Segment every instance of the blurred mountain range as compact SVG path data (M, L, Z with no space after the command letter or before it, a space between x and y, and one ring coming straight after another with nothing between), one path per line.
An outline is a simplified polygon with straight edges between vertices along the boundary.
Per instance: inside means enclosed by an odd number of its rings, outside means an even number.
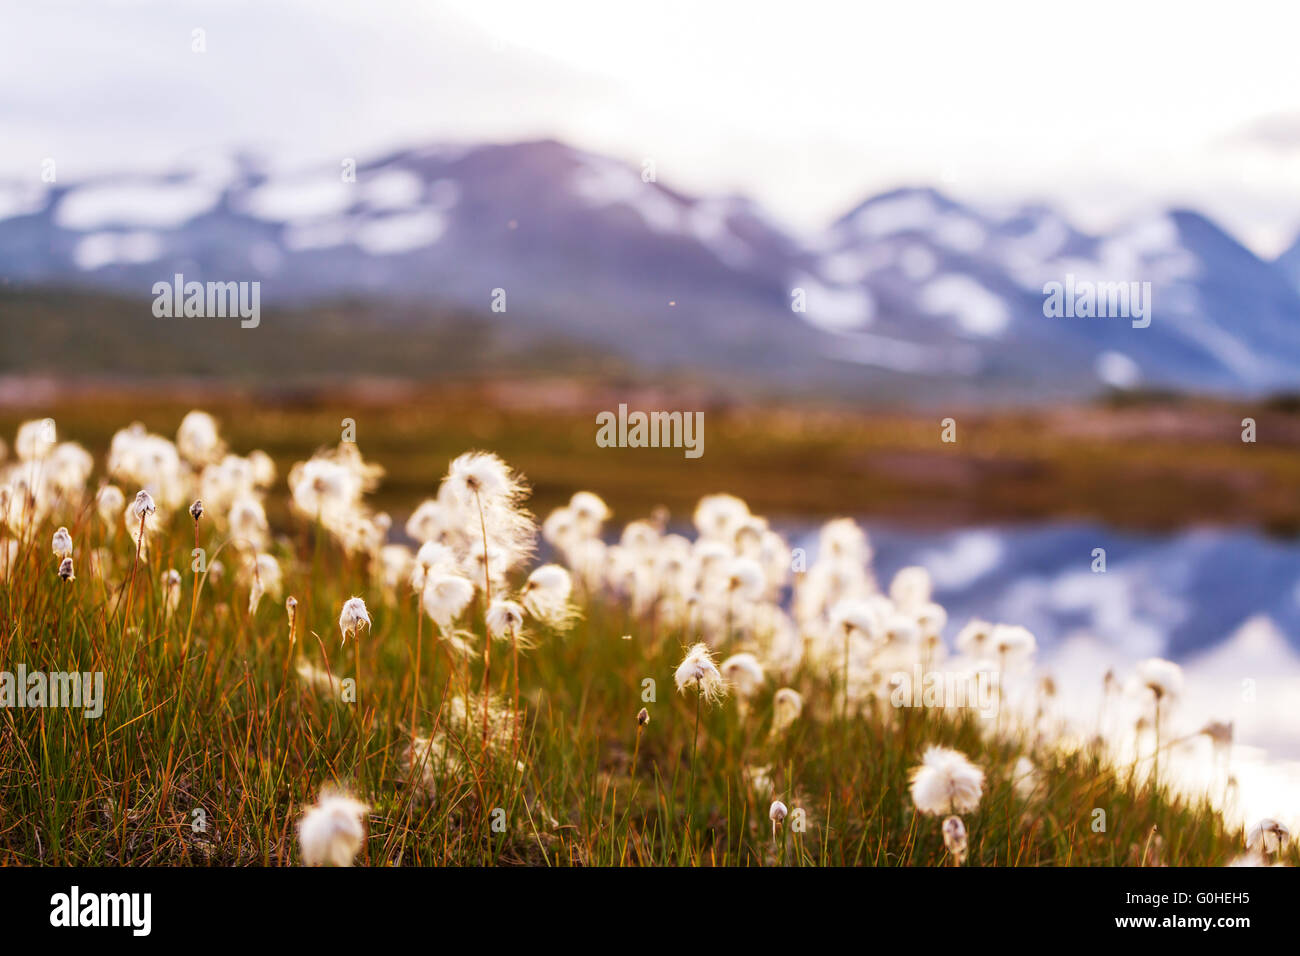
M1300 390L1300 242L1275 262L1264 261L1202 215L1181 209L1141 218L1103 235L1088 235L1042 204L992 209L957 202L932 189L902 189L868 199L815 236L793 234L741 197L693 197L646 178L641 169L550 140L506 145L438 146L391 153L350 167L282 171L240 154L163 174L120 175L67 184L0 184L0 278L8 287L86 287L151 302L156 281L259 281L263 306L297 309L344 300L453 309L530 340L579 343L645 370L679 369L744 377L783 388L845 391L878 397L1007 400L1084 397L1107 388L1167 389L1244 396ZM1151 283L1150 325L1139 329L1127 318L1046 317L1045 283Z

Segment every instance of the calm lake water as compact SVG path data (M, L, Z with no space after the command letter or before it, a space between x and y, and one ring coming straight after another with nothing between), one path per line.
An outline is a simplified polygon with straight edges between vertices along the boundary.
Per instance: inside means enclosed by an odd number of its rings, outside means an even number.
M1099 525L1061 523L981 527L947 531L924 531L864 522L876 551L876 569L883 588L898 569L911 564L925 565L934 579L937 600L950 611L949 638L970 616L1022 624L1032 629L1045 651L1072 635L1083 633L1128 653L1182 660L1226 640L1252 617L1266 614L1298 650L1300 633L1300 540L1279 540L1245 529L1194 529L1168 535L1140 535L1115 531ZM804 528L786 532L792 543L816 555L816 530ZM1105 572L1093 572L1094 548L1105 549Z

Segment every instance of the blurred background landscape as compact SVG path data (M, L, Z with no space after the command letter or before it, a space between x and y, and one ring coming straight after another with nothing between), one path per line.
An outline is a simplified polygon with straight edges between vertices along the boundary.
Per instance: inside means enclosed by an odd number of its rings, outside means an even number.
M799 542L821 518L850 513L876 536L883 575L917 561L930 567L955 631L971 615L1030 625L1053 663L1083 687L1123 661L1160 653L1186 664L1204 709L1237 722L1242 741L1300 758L1296 721L1282 707L1238 701L1229 671L1273 683L1277 702L1300 683L1300 100L1287 6L1258 2L1231 22L1103 4L1082 17L1009 3L1006 32L978 45L967 39L983 13L810 9L795 23L669 4L625 14L582 3L563 19L517 4L108 2L95 9L54 1L15 12L0 42L0 110L7 124L0 183L0 435L46 414L98 456L115 430L133 419L169 435L192 406L213 412L236 451L264 447L285 471L356 419L358 444L389 473L376 501L397 519L433 490L450 457L470 446L494 449L530 477L539 514L583 487L600 491L623 521L662 505L683 522L700 494L730 490ZM705 411L704 457L687 461L678 449L598 449L596 412L631 407ZM1065 279L1152 283L1151 323L1043 316L1044 284ZM251 330L234 318L155 318L152 286L180 274L188 281L259 282L262 316ZM1061 62L1061 49L1096 50L1095 70ZM945 417L957 420L957 443L939 442ZM1108 551L1107 573L1089 571L1096 547ZM1242 442L1243 418L1255 419L1258 441Z

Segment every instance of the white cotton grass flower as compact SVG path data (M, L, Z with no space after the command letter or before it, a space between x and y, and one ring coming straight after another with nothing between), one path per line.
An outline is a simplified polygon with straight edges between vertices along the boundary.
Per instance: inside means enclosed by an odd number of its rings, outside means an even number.
M793 688L785 687L777 690L773 698L773 715L771 732L773 736L778 736L786 732L797 720L801 715L803 708L803 697Z
M778 829L788 814L788 809L785 803L778 800L771 803L769 811L769 818L771 822L773 839L775 841Z
M1005 670L1009 667L1025 663L1034 656L1037 648L1036 641L1032 633L1023 626L999 624L993 627L989 640L988 650L995 656L1001 668Z
M365 822L369 809L367 805L342 792L324 791L315 804L307 809L298 824L299 844L304 864L308 866L327 866L344 867L352 865L365 840Z
M163 594L163 602L164 616L169 619L174 613L180 601L182 580L180 573L175 569L169 569L163 572L161 579Z
M605 521L613 514L600 496L588 491L578 491L570 499L568 510L571 515L575 531L582 537L589 538L598 536Z
M860 598L847 598L836 602L831 608L829 614L829 623L830 633L836 641L856 639L874 644L882 639L883 635L882 609L878 602Z
M269 454L259 449L255 449L248 454L246 459L252 470L253 483L256 488L264 490L270 488L275 482L277 471L274 461Z
M121 489L115 485L108 484L100 488L96 494L95 503L98 515L102 523L110 529L115 528L118 517L123 511L126 505L125 496Z
M110 441L107 470L113 480L145 489L159 502L160 506L169 511L181 505L192 483L191 470L182 460L174 444L166 438L150 433L139 423L135 423L117 432Z
M67 557L71 557L73 553L73 544L71 536L66 527L59 527L52 537L52 548L53 554L61 559Z
M1234 735L1234 722L1210 721L1199 732L1200 734L1209 737L1216 751L1231 747Z
M647 555L655 551L661 539L660 531L656 526L647 521L638 519L628 523L624 528L620 536L619 543L622 548L636 556Z
M269 524L261 500L251 495L242 495L232 503L227 518L227 523L232 537L237 545L253 550L263 549L269 541Z
M345 646L348 637L359 639L360 630L364 627L369 630L372 622L365 603L361 598L355 596L344 602L340 613L339 624L343 638L342 642Z
M296 463L289 473L288 480L295 509L307 519L319 518L326 527L333 516L351 512L359 505L361 497L367 489L366 473L351 466L339 456L338 449L318 451L309 461Z
M296 463L289 472L288 481L294 511L307 520L316 522L350 551L358 551L362 542L356 531L367 516L363 495L376 487L383 472L382 467L365 462L355 444L341 441L337 448L318 451L309 461Z
M32 461L42 459L53 449L57 442L57 429L53 419L46 418L22 423L17 430L14 447L15 453L20 461Z
M211 415L203 411L192 410L183 418L177 431L176 446L179 453L191 466L199 467L219 461L224 454L225 450L220 438L217 423Z
M578 613L570 600L573 588L572 577L567 569L557 564L547 564L538 567L530 574L522 589L522 602L529 615L555 630L564 631L571 627Z
M427 577L422 592L422 601L425 613L432 619L446 637L454 630L454 622L463 613L473 600L476 589L472 581L457 571L447 570L432 573Z
M460 532L467 540L475 542L462 563L467 573L488 587L501 587L506 573L523 563L535 549L536 530L531 514L521 506L528 493L527 482L496 455L484 452L468 452L453 459L443 483L449 498L458 510Z
M498 456L489 452L468 452L459 456L451 462L446 480L461 503L466 505L481 502L485 505L510 504L518 503L526 492L526 488L510 467Z
M993 654L992 647L992 640L995 626L990 622L977 618L970 621L959 631L955 642L958 651L967 657L976 660L987 658Z
M915 607L911 612L920 632L922 643L928 651L942 651L942 634L948 619L946 610L939 604L932 602L928 602Z
M1285 847L1291 836L1290 830L1285 826L1272 818L1266 818L1259 821L1247 834L1246 843L1247 849L1260 854L1266 857L1276 855Z
M397 601L398 589L413 581L419 572L410 548L401 544L385 544L380 548L377 556L379 580L385 601L391 604Z
M304 658L298 661L295 668L298 677L307 685L317 692L336 701L341 700L343 691L341 679L329 672L315 666Z
M249 588L248 614L255 613L263 596L268 594L278 601L282 593L282 569L273 555L266 553L254 553L247 558L239 572Z
M72 558L69 556L63 558L60 563L58 570L58 577L65 582L70 582L75 580L74 567Z
M977 809L983 793L984 772L970 762L964 754L952 749L932 745L926 750L921 765L911 770L911 795L914 806L920 813L934 816L957 813L969 813Z
M721 569L720 579L731 599L748 602L755 602L762 599L766 589L766 578L762 566L754 559L742 557L728 559Z
M456 532L458 523L453 510L445 500L425 499L412 513L405 525L406 534L416 541L423 543L444 543Z
M410 571L410 585L414 591L419 592L425 588L431 575L454 572L458 569L458 563L454 552L449 546L429 539L423 543L416 552Z
M460 561L459 570L475 583L476 588L490 587L494 591L502 590L506 586L507 572L511 564L519 560L518 555L513 555L507 550L498 546L490 540L486 542L481 537L471 540Z
M94 457L77 443L65 442L55 446L51 454L41 465L39 470L43 480L59 496L68 501L80 501L83 495L86 482L94 469Z
M565 555L567 559L572 560L569 553L584 536L580 533L576 519L571 509L567 505L551 510L542 524L541 531L543 539Z
M487 631L492 639L504 642L513 642L521 646L527 646L523 631L525 613L523 607L515 601L497 598L489 606L485 620Z
M1139 663L1136 668L1136 676L1139 687L1153 695L1157 703L1176 698L1182 694L1183 684L1182 670L1177 664L1160 658L1149 658Z
M865 531L850 518L838 518L825 523L819 531L818 562L824 561L830 564L843 564L862 568L872 561L873 551Z
M134 545L142 552L146 549L147 541L156 531L156 519L157 507L148 490L140 490L132 501L127 505L123 518L124 525Z
M693 517L694 524L701 538L723 543L730 549L734 548L736 532L752 517L747 504L739 498L728 494L713 494L702 497L697 504Z
M725 696L727 688L721 673L712 658L711 652L707 644L700 642L690 647L675 672L674 678L678 691L684 695L689 688L694 688L702 701L709 703L717 701Z
M880 625L880 636L881 650L899 654L907 654L920 644L922 634L916 618L908 614L896 610L885 615Z
M922 566L910 566L898 571L890 584L889 597L901 611L914 612L931 601L932 583L929 572Z
M718 668L724 680L735 690L737 697L747 700L763 688L766 678L762 665L754 654L747 652L739 652L725 659Z
M146 489L141 489L136 495L131 507L131 513L138 520L142 518L146 518L156 513L157 507L151 494Z
M967 830L960 816L950 815L942 822L942 830L945 846L952 858L955 866L962 866L967 858L968 848Z

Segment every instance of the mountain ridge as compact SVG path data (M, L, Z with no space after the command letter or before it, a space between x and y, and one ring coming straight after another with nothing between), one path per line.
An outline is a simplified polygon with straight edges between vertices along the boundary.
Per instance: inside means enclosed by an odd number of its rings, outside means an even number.
M354 164L285 172L239 152L165 174L123 173L44 188L0 183L0 278L14 285L72 285L143 296L178 272L188 280L259 281L265 303L292 304L352 297L469 309L611 351L646 368L692 368L748 374L791 387L860 389L892 395L950 395L968 400L1079 397L1107 388L1150 387L1245 396L1300 389L1300 294L1281 260L1266 263L1205 215L1177 208L1134 219L1098 236L1085 233L1045 203L1026 203L999 211L955 200L931 186L903 187L865 198L813 236L796 236L746 196L691 196L614 159L545 138L521 143L411 146ZM1126 318L1048 319L1043 308L1045 285L1069 276L1091 283L1150 283L1152 322L1136 329Z

